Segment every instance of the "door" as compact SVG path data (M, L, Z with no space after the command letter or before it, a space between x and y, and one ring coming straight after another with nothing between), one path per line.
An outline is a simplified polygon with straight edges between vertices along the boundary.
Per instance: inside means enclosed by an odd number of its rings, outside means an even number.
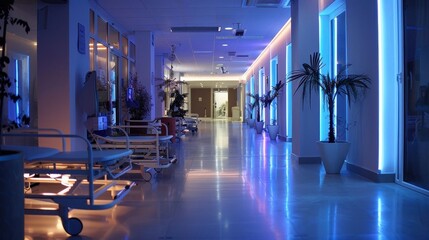
M220 90L222 91L215 91L214 94L214 115L213 113L214 118L219 119L223 119L227 118L228 114L228 92L226 91Z
M403 181L410 184L429 191L429 88L429 14L429 1L425 0L403 0L404 45L404 142Z

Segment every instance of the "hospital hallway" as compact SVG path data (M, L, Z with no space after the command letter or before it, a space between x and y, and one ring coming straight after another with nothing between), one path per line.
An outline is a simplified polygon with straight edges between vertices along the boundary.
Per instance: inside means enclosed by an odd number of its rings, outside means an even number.
M343 169L341 175L327 175L320 164L299 164L291 160L292 143L279 140L275 141L270 140L267 134L257 135L255 130L245 124L237 122L202 120L196 134L185 134L178 143L173 143L178 162L154 176L150 182L145 182L141 179L135 179L137 184L118 206L105 210L71 210L70 216L79 218L83 223L83 232L78 236L71 237L64 231L59 216L25 215L25 235L27 240L52 239L137 240L143 239L156 240L271 240L296 239L429 239L429 197L394 183L376 183Z

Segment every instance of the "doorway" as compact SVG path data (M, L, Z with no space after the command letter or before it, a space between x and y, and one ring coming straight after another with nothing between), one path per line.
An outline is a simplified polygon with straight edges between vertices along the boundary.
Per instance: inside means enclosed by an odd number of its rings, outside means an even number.
M226 119L228 115L228 92L225 90L219 90L214 92L214 111L213 115L215 119Z
M425 190L429 190L429 121L429 21L429 2L426 0L403 0L404 52L404 137L403 172L403 181L417 187Z

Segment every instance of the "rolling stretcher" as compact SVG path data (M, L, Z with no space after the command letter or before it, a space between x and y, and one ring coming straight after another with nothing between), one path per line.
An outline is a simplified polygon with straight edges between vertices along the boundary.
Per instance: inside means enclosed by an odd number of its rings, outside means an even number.
M129 142L129 147L132 151L131 157L131 161L134 166L138 166L141 174L145 181L150 181L152 177L151 169L153 169L158 173L167 168L177 161L177 159L174 155L170 154L170 145L173 135L168 135L168 130L166 125L162 123L158 123L158 125L129 125L115 126L109 127L113 130L111 135L107 136L102 136L92 133L91 134L95 142L94 146L100 149L122 149L127 147L127 139ZM141 135L129 134L134 130L146 130L146 135ZM160 128L165 128L165 135L160 134Z
M79 234L83 228L83 223L77 218L73 217L69 218L69 212L73 209L101 210L110 208L116 205L128 194L135 183L130 181L115 179L132 169L130 156L132 152L128 147L112 150L93 150L90 142L85 138L77 135L65 134L53 129L18 129L18 132L3 133L3 142L9 138L15 139L20 138L46 138L61 141L61 149L45 147L18 145L3 145L1 149L12 150L18 150L24 154L25 214L56 215L60 217L65 231L69 234L74 236ZM66 142L79 142L85 145L86 150L66 151ZM114 180L106 180L108 175ZM126 147L129 141L124 140Z

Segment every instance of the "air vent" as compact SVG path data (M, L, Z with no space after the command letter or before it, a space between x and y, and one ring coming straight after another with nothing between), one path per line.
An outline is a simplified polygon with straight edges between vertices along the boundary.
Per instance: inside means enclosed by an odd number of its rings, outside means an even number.
M290 7L290 0L242 0L242 7L250 7L269 8L283 8Z
M43 0L41 1L49 4L65 4L69 1L65 0Z
M196 26L192 27L171 27L170 30L172 32L219 32L221 31L221 27L200 26L199 26Z
M236 54L236 52L232 51L230 52L228 52L228 56L235 56Z

